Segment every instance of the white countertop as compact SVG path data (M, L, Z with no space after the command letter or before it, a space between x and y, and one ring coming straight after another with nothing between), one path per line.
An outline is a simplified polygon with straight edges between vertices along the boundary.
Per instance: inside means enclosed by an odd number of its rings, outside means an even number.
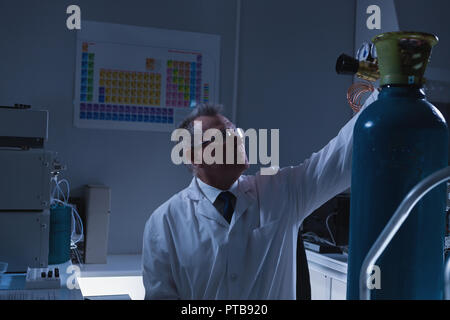
M133 300L143 300L145 295L145 291L142 280L141 255L130 255L108 255L106 264L84 264L80 267L81 271L81 275L78 279L79 286L84 297L111 296L111 300L122 295L127 295Z
M141 254L129 254L127 255L107 255L107 264L84 264L80 266L81 272L81 277L102 277L106 276L110 277L119 276L142 276L141 258Z

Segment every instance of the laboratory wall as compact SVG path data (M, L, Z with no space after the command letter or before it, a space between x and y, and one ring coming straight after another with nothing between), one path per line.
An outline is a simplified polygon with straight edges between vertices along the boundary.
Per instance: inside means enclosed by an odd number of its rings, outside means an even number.
M339 129L350 119L352 112L346 101L346 91L352 83L352 77L337 75L335 71L336 58L342 53L352 54L353 50L355 15L355 1L290 1L286 0L272 1L246 0L242 2L239 92L237 119L238 125L247 128L280 129L280 166L296 165L321 148L338 133ZM255 164L249 172L254 172L259 169Z
M0 18L3 26L0 30L2 49L0 53L0 105L22 103L49 110L49 130L48 149L59 152L60 159L67 165L67 171L62 175L70 181L74 196L79 196L85 184L102 184L111 187L111 209L108 253L140 253L142 246L142 236L145 222L152 212L172 195L189 184L192 177L185 167L172 164L170 157L171 148L170 133L81 129L73 127L73 102L75 64L76 34L66 28L66 8L72 3L81 7L81 19L112 23L216 34L221 35L221 57L220 92L221 102L227 106L231 105L234 58L235 22L236 1L224 0L125 0L64 1L60 0L19 0L15 1L0 1Z
M0 53L0 105L22 103L49 110L50 117L47 149L57 151L68 169L63 175L70 181L74 196L81 196L84 184L101 184L111 187L111 211L108 250L110 254L131 254L141 252L144 224L152 212L175 193L187 186L193 178L186 168L172 164L170 154L173 144L170 140L170 133L82 129L73 127L73 111L76 34L65 27L67 5L78 4L82 11L82 19L104 22L216 34L221 36L220 99L229 117L232 113L236 35L236 0L102 0L86 1L45 0L41 1L17 0L13 1L0 1L0 18L5 28L0 29L1 48ZM352 77L337 75L335 71L336 58L342 53L353 54L355 44L356 0L334 1L327 0L305 1L279 0L275 1L242 0L239 48L239 62L236 123L243 129L280 129L280 166L298 164L325 145L351 117L352 113L346 101L346 92L352 81ZM450 68L448 56L450 39L449 30L442 30L446 13L450 12L447 1L413 1L414 5L408 5L409 1L400 0L396 8L400 27L441 33L442 40L433 55L433 67L438 68L445 74ZM251 165L249 175L259 169L259 165ZM424 13L415 20L418 11Z
M437 35L439 39L439 43L434 47L429 66L434 71L438 71L435 69L442 69L442 73L447 71L446 81L450 81L450 30L449 24L450 10L450 1L446 0L435 0L431 1L415 0L395 0L395 4L396 8L399 26L401 30L412 30L433 33Z
M450 113L450 31L449 23L450 7L450 1L444 0L425 1L415 0L411 1L399 0L395 0L396 9L398 18L399 26L402 30L418 30L435 34L439 37L439 42L433 49L430 63L424 76L428 79L427 86L427 98L439 108L448 121Z
M356 55L357 51L364 42L370 42L373 37L381 33L399 31L398 21L396 8L396 4L394 0L357 0L356 6L355 29L355 50L354 54ZM381 17L380 29L369 29L367 26L367 19L369 15L366 13L368 8L374 5L378 6L380 9L380 19Z
M363 41L370 41L373 37L382 32L399 31L418 31L432 33L437 35L439 39L438 43L433 49L430 62L425 73L427 79L433 81L438 81L433 83L429 83L427 95L430 101L450 102L450 59L448 59L450 52L450 29L448 26L448 20L450 9L450 2L447 0L435 0L431 1L417 0L358 0L356 9L355 50L359 48ZM369 30L366 26L366 8L371 5L378 5L381 10L381 30Z

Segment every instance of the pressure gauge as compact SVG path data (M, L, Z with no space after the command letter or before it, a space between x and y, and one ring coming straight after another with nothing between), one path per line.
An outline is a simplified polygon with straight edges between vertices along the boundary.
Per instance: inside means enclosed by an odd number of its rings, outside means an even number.
M377 57L376 46L373 44L371 44L371 48L370 53L372 59L376 59Z
M368 57L370 52L370 47L369 43L365 42L364 42L357 52L357 58L359 61L363 61L367 60Z

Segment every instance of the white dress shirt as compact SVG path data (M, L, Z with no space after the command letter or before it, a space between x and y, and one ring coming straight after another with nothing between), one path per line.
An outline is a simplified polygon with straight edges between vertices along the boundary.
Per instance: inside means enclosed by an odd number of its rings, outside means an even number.
M207 198L207 199L211 201L211 203L214 203L216 199L221 192L228 191L238 198L239 194L238 185L238 180L234 182L232 186L227 190L221 190L205 183L200 179L199 178L195 178L196 182L197 182L199 187L202 192Z
M236 197L235 210L230 225L212 204L220 191L194 178L187 188L176 194L157 209L146 223L143 242L143 280L147 299L296 299L296 249L298 230L304 218L324 203L350 186L351 176L352 135L358 112L326 146L299 165L283 168L275 175L242 175L230 190ZM365 107L376 99L377 92L366 101Z

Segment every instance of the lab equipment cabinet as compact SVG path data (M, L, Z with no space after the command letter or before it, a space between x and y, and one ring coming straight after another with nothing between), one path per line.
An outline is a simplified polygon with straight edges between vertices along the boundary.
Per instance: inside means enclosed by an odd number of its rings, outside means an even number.
M347 261L347 256L342 254L320 254L306 249L309 270L310 274L311 290L311 300L346 300Z

